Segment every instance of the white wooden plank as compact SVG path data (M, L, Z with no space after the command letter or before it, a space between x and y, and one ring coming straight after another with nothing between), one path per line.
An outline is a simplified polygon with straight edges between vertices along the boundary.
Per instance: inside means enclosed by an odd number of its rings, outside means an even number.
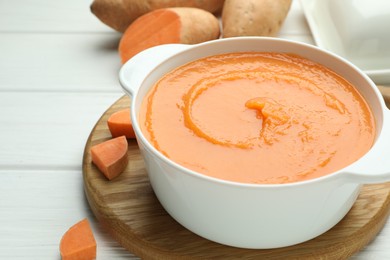
M390 252L389 248L390 240L390 220L388 220L384 227L374 239L371 243L370 243L362 250L352 257L351 258L351 259L356 260L366 260L373 259L371 260L382 259L390 259Z
M0 50L2 59L0 59L0 84L2 90L21 91L25 90L62 91L66 90L75 91L88 91L92 90L111 91L119 89L117 75L121 65L117 49L121 34L102 34L36 33L1 33ZM280 32L280 37L290 39L303 39L313 42L302 11L298 5L298 0L293 2L290 12ZM11 7L23 1L19 0L10 5Z
M58 170L36 171L15 170L9 171L0 171L0 249L0 259L59 259L59 244L61 237L66 230L75 223L84 218L89 218L98 246L97 253L97 259L138 259L121 247L96 220L90 210L84 195L82 184L82 175L80 171L62 171ZM377 259L390 259L390 252L388 248L390 241L390 226L388 222L382 231L370 245L351 258L356 260Z
M0 169L81 169L81 165L84 147L91 130L104 111L122 95L122 93L53 93L49 92L27 93L6 93L0 93Z
M118 82L118 74L121 64L117 50L117 46L119 38L117 36L101 34L88 34L86 35L78 34L4 34L7 36L0 41L0 51L1 55L0 64L0 82L1 90L20 91L122 91ZM310 35L281 34L281 38L291 39L315 44Z
M6 34L2 33L0 43L0 90L23 91L96 91L113 91L117 92L122 91L119 84L118 75L121 64L117 49L119 39L118 35L112 34Z
M59 246L62 235L74 224L84 218L89 218L97 244L97 259L138 259L121 247L99 224L92 214L84 195L82 183L82 174L78 171L10 171L5 172L0 170L0 243L0 259L60 259Z
M0 41L0 89L11 91L77 91L81 92L88 91L122 91L118 81L118 75L121 65L117 47L119 38L115 35L95 34L1 34L7 36ZM296 40L314 44L313 39L311 35L292 34L281 34L281 38Z
M105 25L92 14L90 10L90 5L94 0L67 0L63 1L59 0L0 0L0 32L86 32L105 32L112 33L114 30Z

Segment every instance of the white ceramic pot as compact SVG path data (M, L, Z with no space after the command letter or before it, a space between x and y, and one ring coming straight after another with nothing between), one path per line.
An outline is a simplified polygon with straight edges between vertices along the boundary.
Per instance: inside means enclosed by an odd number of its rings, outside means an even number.
M140 53L123 65L120 72L120 81L124 89L131 96L131 116L138 143L143 156L150 181L156 195L163 206L172 217L189 230L209 240L236 247L261 249L282 247L304 242L321 234L331 228L343 218L355 202L361 185L365 183L378 183L390 180L390 158L388 149L390 145L390 114L379 91L371 80L355 66L343 59L313 46L274 38L248 37L240 37L213 41L196 45L165 45L152 48ZM297 54L317 62L334 70L352 83L368 102L376 118L377 135L375 144L367 154L351 165L326 176L306 181L286 184L248 184L231 182L213 178L187 169L168 159L151 145L141 132L138 122L138 115L141 103L146 93L162 75L183 64L206 56L229 52L239 52L242 51L288 52Z

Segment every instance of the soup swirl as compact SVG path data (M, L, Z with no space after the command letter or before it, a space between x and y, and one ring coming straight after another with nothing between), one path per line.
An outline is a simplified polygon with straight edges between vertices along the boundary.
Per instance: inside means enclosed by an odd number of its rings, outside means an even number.
M245 52L216 55L194 61L177 68L163 76L151 89L143 101L139 116L139 120L142 132L154 147L173 161L190 169L209 176L230 181L246 183L277 184L301 181L319 177L334 172L356 161L371 148L375 137L375 126L373 114L364 99L350 83L334 72L319 64L297 55L282 53Z

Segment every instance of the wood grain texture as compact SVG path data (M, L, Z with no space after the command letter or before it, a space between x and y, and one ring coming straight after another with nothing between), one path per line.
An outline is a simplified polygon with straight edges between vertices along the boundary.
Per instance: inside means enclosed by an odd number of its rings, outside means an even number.
M216 259L249 258L286 259L343 259L350 257L361 249L371 241L381 229L385 223L389 214L390 202L390 183L370 185L364 185L354 206L344 219L328 232L310 241L297 245L278 249L262 250L253 250L230 247L209 241L190 232L179 224L168 215L156 198L150 185L137 144L135 140L129 140L129 148L128 152L129 164L124 173L116 179L109 181L103 176L91 162L89 150L91 146L111 138L106 122L108 117L115 111L128 107L130 100L126 97L122 97L107 110L100 119L91 133L85 148L83 162L84 189L91 208L99 221L124 248L144 259L192 259L201 258Z

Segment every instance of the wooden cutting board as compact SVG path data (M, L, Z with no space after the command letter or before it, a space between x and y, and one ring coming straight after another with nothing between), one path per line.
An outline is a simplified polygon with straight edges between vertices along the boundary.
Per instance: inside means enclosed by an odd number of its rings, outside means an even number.
M149 183L142 159L135 140L129 140L129 146L128 153L129 163L125 171L116 179L109 181L103 176L91 162L90 151L91 146L112 138L106 124L107 118L115 111L129 107L130 102L127 97L122 97L105 112L92 131L86 144L83 159L83 173L85 193L91 208L101 225L127 250L144 259L234 259L238 258L261 259L311 259L315 258L328 259L346 259L357 252L373 240L386 222L390 211L390 183L370 185L364 185L356 202L345 218L329 231L318 237L302 244L278 249L260 250L243 249L226 246L209 241L192 233L183 227L170 217L157 200Z

